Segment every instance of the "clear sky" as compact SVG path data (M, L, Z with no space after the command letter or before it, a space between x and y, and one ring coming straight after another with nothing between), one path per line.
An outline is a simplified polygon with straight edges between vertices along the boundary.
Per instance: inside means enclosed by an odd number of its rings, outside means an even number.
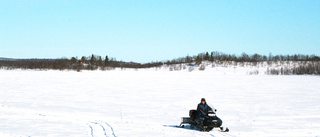
M188 55L194 55L207 51L217 51L239 55L243 52L250 54L257 53L267 55L271 52L273 54L313 54L320 55L320 0L219 0L0 0L0 57L17 58L56 58L78 56L89 56L93 54L104 56L114 57L118 60L141 62L160 61Z

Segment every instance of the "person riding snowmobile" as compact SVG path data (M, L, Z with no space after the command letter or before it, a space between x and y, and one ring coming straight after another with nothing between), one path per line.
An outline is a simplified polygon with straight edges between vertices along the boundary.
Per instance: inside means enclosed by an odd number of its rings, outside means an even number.
M212 111L214 110L209 106L207 104L205 98L202 98L200 103L199 103L197 107L197 111L200 112L200 117L203 117L207 115L209 110L213 110Z
M197 107L197 110L190 110L189 113L189 117L183 117L183 120L180 125L183 129L184 125L182 124L190 124L190 128L192 129L195 127L199 129L201 130L199 131L210 131L214 128L220 128L220 131L223 132L227 132L230 130L227 128L225 128L220 125L222 125L222 121L216 114L216 109L213 108L208 105L207 104L205 99L203 97Z

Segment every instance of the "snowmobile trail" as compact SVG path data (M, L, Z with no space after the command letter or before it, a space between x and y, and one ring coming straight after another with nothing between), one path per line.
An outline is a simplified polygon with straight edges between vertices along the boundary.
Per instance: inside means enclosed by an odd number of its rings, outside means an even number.
M91 134L90 132L91 137L116 137L116 136L112 127L111 125L106 122L98 121L96 122L91 122L88 124L90 129Z
M110 127L111 131L112 131L112 135L115 137L116 137L116 136L112 127L113 126L109 126L111 125L107 123L107 122L103 123L105 124L109 127Z
M94 137L93 133L93 129L91 125L89 125L91 133L90 131L91 135L91 137Z

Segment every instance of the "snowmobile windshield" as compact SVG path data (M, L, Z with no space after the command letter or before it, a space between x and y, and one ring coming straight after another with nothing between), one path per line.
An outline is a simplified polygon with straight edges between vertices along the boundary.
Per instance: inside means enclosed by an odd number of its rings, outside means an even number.
M216 113L215 110L216 110L212 104L208 103L206 104L211 108L213 109L208 111L210 112L211 111L215 113Z

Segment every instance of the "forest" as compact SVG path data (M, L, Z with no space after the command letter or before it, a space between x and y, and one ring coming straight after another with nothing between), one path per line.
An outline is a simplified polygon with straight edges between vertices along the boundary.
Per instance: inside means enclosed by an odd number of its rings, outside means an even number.
M93 54L89 56L82 56L81 58L75 57L70 58L48 59L20 59L0 58L0 69L5 69L9 70L14 69L28 69L51 70L75 70L79 72L82 70L111 70L117 68L136 68L134 69L144 68L161 67L162 65L166 65L181 64L185 63L189 64L192 63L200 65L202 61L206 61L219 63L224 62L235 62L235 64L243 63L248 62L254 66L261 62L268 62L268 64L273 64L278 62L280 65L280 69L272 67L268 68L268 74L273 75L295 75L310 74L320 75L320 57L315 55L305 55L301 54L287 55L273 55L270 53L267 57L266 55L254 54L250 55L245 53L240 54L242 55L228 54L224 53L215 51L216 52L204 52L197 55L191 56L187 56L169 60L153 62L145 63L130 62L118 61L114 58L110 58L107 56L104 57ZM285 64L289 62L297 62L295 66L291 67L283 67L284 63Z

